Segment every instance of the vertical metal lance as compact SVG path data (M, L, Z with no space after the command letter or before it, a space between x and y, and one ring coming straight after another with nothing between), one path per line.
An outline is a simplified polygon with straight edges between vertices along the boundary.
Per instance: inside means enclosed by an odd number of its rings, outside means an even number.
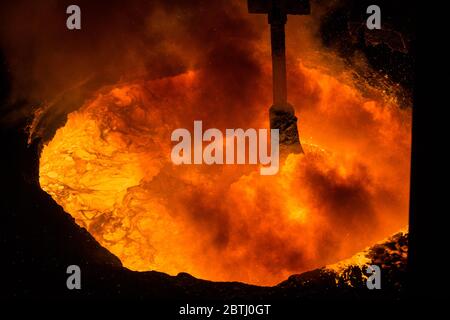
M271 22L271 39L272 53L273 87L273 101L275 105L283 105L287 103L287 86L286 73L285 40L285 24L286 18L284 18L285 22L281 21Z
M297 126L297 119L293 106L288 103L287 98L286 56L285 49L285 26L288 14L299 15L310 14L309 0L248 0L248 9L250 13L258 13L267 14L271 32L272 64L273 90L273 104L270 108L269 112L271 129L278 129L280 140L280 150L286 153L303 153L303 149L300 142Z

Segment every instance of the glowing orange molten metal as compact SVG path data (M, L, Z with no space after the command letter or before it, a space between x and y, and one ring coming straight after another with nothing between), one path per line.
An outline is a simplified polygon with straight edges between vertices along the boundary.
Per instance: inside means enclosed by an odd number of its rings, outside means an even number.
M44 148L40 160L40 185L51 196L104 246L120 258L125 267L135 270L156 270L174 274L184 271L201 278L219 281L232 280L271 286L293 274L332 263L349 256L406 225L408 208L410 133L410 110L401 108L382 92L365 96L352 83L299 64L294 72L291 102L298 110L300 134L306 155L289 155L276 176L260 176L258 166L207 165L175 166L170 161L171 142L170 135L175 128L191 128L194 119L204 120L206 127L227 128L268 128L269 83L259 89L254 101L244 101L240 110L230 108L233 101L219 95L214 101L208 100L200 89L205 80L200 71L190 72L174 77L122 85L104 90L77 111L69 114L67 122Z

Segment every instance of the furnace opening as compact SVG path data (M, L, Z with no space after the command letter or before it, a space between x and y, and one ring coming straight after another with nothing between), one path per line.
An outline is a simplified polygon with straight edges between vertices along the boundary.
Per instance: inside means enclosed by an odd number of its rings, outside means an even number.
M137 81L104 88L98 92L78 110L69 114L66 123L43 149L40 159L40 186L97 239L100 244L119 257L125 267L137 271L155 270L173 274L186 272L200 278L217 281L239 281L261 285L274 285L291 275L339 261L407 226L410 152L411 110L400 106L398 101L384 91L355 81L347 71L328 71L318 66L307 66L299 61L291 74L291 100L299 117L298 125L305 154L291 154L281 163L278 175L262 177L254 166L175 166L171 161L171 133L174 129L191 126L195 119L203 119L205 126L223 129L230 127L269 128L267 102L270 98L270 77L262 75L257 95L253 89L242 97L230 96L226 90L220 94L221 84L214 90L204 82L209 72L201 69L150 81Z

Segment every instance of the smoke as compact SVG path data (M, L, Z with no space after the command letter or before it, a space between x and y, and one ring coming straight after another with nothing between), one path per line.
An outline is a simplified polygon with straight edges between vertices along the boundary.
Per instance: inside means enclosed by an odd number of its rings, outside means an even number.
M34 111L32 107L41 106L46 110L43 118L51 118L42 125L52 130L56 128L67 113L76 109L95 91L106 85L138 78L152 79L175 75L191 70L201 69L208 86L208 96L201 100L213 109L215 99L240 97L243 107L248 103L253 91L257 89L260 76L260 66L254 58L254 47L266 28L265 24L258 26L247 17L245 3L240 2L195 0L191 1L109 1L105 3L94 1L80 1L76 3L81 7L82 29L75 31L66 29L66 7L73 3L69 1L44 1L36 2L22 0L2 4L0 44L6 58L11 77L10 106L23 102L23 108L18 112L16 107L8 117L13 118L28 116ZM55 127L52 121L59 122Z
M316 96L308 112L303 111L301 127L306 155L289 155L276 176L261 176L254 166L229 165L225 166L173 165L170 160L170 133L180 127L192 129L194 119L199 115L212 125L232 120L224 111L233 100L217 101L216 112L208 113L207 106L198 103L206 97L202 71L185 73L179 76L121 85L106 90L69 117L67 124L57 132L53 140L43 150L40 167L40 182L42 187L103 245L120 257L125 266L137 270L155 269L173 274L183 271L210 280L236 280L260 284L275 284L292 274L331 263L346 257L401 228L407 223L409 164L409 113L390 102L366 99L356 88L342 83L330 75L298 65L297 70L315 89ZM249 122L258 127L267 127L265 110L258 107L258 98L248 110L253 110L255 117ZM358 128L358 137L344 130L348 118L350 129Z

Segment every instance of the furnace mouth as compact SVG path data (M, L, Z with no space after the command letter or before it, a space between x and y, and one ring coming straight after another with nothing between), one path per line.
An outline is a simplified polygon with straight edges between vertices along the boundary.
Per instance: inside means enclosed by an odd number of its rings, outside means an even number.
M39 185L104 247L118 257L126 268L137 271L157 270L171 275L186 272L196 277L216 281L237 281L259 285L276 285L290 276L344 259L397 231L407 223L408 214L410 110L399 108L396 101L379 94L371 98L363 95L351 81L344 82L320 70L299 65L297 70L310 85L312 92L292 91L293 106L304 106L304 95L317 95L301 112L299 128L305 153L288 153L275 176L261 176L254 166L175 166L170 159L172 145L170 137L174 129L192 126L194 120L204 118L205 122L219 128L239 127L269 128L268 112L257 103L261 96L245 102L252 117L245 113L241 119L229 116L241 108L223 94L221 104L211 113L211 105L200 103L206 100L199 73L191 72L172 77L148 81L138 81L105 88L77 110L69 114L66 122L43 148L39 163Z

